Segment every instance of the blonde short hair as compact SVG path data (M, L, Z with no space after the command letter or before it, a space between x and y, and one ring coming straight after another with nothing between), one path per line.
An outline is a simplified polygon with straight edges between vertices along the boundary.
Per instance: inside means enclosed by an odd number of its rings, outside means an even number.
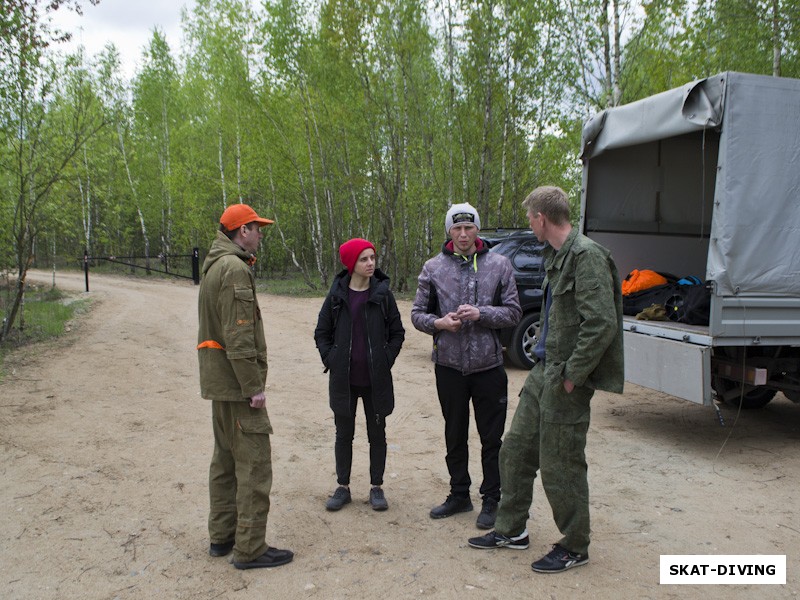
M554 186L541 186L531 191L522 203L522 207L529 213L533 215L540 214L544 215L547 219L555 225L562 225L570 221L570 210L568 197L565 191L558 187Z

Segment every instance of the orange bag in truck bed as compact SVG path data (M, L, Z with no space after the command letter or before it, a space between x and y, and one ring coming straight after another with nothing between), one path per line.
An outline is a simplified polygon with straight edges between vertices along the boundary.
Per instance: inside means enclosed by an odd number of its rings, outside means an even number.
M660 274L652 270L644 269L641 270L635 269L626 276L621 285L623 295L627 295L661 285L668 283L668 280Z

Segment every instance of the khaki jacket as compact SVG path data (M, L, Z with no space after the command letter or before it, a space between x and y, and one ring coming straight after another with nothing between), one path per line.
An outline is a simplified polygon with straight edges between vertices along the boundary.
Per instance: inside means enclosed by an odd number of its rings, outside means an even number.
M545 371L547 380L554 383L569 379L576 385L618 393L623 392L624 376L624 365L621 285L616 266L608 250L573 229L558 252L548 245L544 249L544 265L547 275L543 288L550 284L552 303L548 317L548 331L545 343Z
M206 399L226 401L239 401L246 400L264 390L268 367L267 362L267 350L261 314L256 294L254 275L248 263L252 256L230 240L222 232L218 232L202 267L203 277L200 285L198 309L199 323L198 342L201 394Z

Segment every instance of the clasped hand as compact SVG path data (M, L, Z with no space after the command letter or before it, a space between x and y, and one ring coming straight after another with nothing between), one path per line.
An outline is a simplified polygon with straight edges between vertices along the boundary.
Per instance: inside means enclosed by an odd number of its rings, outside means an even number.
M480 311L476 306L465 304L459 306L455 312L449 312L436 321L436 326L438 329L445 330L452 332L458 332L461 328L464 321L477 321L480 317Z

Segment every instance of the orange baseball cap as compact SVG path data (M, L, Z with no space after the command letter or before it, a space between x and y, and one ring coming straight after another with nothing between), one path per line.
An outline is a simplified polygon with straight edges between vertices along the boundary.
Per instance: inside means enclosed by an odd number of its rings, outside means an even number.
M253 208L248 205L243 203L231 205L225 210L220 218L220 223L225 227L227 231L232 231L243 225L253 222L257 223L259 227L274 223L274 221L266 218L259 217Z

